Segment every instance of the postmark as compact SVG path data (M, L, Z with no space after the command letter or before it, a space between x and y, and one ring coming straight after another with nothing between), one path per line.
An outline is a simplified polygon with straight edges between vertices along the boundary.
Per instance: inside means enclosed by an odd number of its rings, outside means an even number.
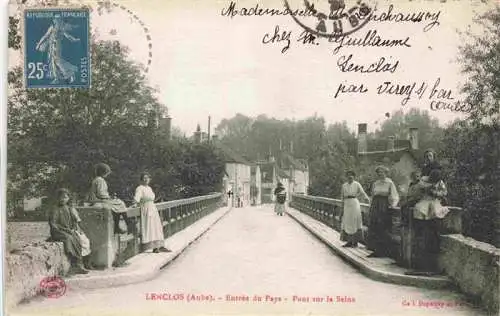
M368 24L372 14L376 9L374 4L370 2L366 2L350 0L325 0L313 2L312 0L285 0L285 7L291 11L296 10L301 7L312 13L303 17L299 17L292 15L293 20L309 33L322 37L331 38L336 38L354 33Z
M23 13L24 73L25 88L90 88L91 81L90 42L90 13L88 8L63 8L25 9Z
M41 280L40 283L40 290L41 294L48 298L58 298L62 296L66 293L66 285L65 281L61 278L57 276L49 276L51 277L46 277Z

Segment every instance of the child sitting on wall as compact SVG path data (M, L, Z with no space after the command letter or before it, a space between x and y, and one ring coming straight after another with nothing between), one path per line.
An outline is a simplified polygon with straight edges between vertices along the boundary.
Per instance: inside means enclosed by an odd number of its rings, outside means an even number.
M90 242L77 223L81 221L75 208L71 207L69 203L70 199L68 189L59 189L57 192L57 198L58 202L57 207L51 210L49 217L49 222L51 238L52 241L59 241L63 242L65 253L69 257L71 264L70 274L87 274L88 272L84 267L84 263L88 268L92 268L90 264Z

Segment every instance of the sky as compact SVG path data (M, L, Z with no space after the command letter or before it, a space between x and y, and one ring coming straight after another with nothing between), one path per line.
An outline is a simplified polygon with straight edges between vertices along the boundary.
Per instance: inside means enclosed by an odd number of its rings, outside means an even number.
M409 47L344 47L336 54L332 53L335 44L319 38L318 45L304 45L296 41L303 30L290 16L230 17L220 15L229 5L231 0L160 1L121 0L116 2L132 12L143 22L151 37L152 51L151 66L147 75L150 84L158 89L158 98L167 108L173 124L189 136L199 123L206 132L208 116L212 117L212 129L224 118L232 118L237 112L252 117L262 114L281 119L285 118L299 120L316 114L325 118L328 123L346 121L354 131L358 123L368 123L369 130L376 128L375 122L382 123L385 113L402 109L406 111L411 107L430 109L429 91L439 77L439 88L450 90L455 99L460 99L459 86L465 80L456 61L458 48L463 41L456 30L464 31L471 24L475 12L483 12L494 5L494 1L462 1L402 0L389 2L385 0L365 0L369 6L376 6L379 12L387 11L389 4L394 4L393 13L425 12L440 13L437 25L427 32L423 30L427 23L411 23L371 22L350 36L363 38L369 30L376 30L381 37L389 39L408 39ZM139 63L147 63L149 53L147 35L139 23L124 10L116 9L102 15L92 14L92 28L104 39L117 39L130 48L130 58ZM342 73L337 64L340 57L352 55L356 64L367 65L379 61L382 56L392 63L399 62L395 73ZM421 99L415 96L404 106L400 105L404 96L376 94L377 86L386 81L402 85L427 83L428 89ZM282 54L286 42L262 44L265 33L273 35L277 25L281 32L291 32L291 47ZM236 8L253 8L258 2L260 7L282 9L284 2L275 0L265 1L236 1ZM368 88L368 93L344 93L334 98L340 83L362 85ZM444 124L463 115L443 110L430 113ZM16 53L10 52L10 66L20 61ZM324 1L312 1L318 9L327 10ZM300 7L303 1L289 0L291 7ZM346 5L351 6L356 1L346 0ZM303 19L310 24L314 25L311 20Z

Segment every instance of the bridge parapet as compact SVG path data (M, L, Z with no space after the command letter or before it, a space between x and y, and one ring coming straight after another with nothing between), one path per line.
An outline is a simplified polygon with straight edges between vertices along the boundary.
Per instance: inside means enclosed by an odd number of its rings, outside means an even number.
M127 214L132 223L133 231L128 235L114 235L113 218L110 210L92 207L82 207L78 209L82 221L81 224L82 228L86 233L91 243L92 257L92 261L94 265L106 268L121 264L128 259L142 252L141 245L141 215L140 208L129 208ZM166 238L182 230L222 206L222 200L223 196L220 192L207 195L158 203L156 204L163 224L164 236Z
M341 231L342 200L323 197L313 196L309 196L298 194L292 194L291 199L290 206L298 210L331 227L337 231ZM392 218L392 225L390 231L390 235L393 243L390 251L396 261L402 259L402 249L401 245L402 241L401 226L401 209L397 207L390 210ZM461 208L455 207L449 207L450 211L446 217L440 221L440 234L462 234L462 216L463 212ZM370 208L369 204L364 203L360 203L361 207L363 221L364 225L369 224ZM367 232L367 227L364 226L364 231Z

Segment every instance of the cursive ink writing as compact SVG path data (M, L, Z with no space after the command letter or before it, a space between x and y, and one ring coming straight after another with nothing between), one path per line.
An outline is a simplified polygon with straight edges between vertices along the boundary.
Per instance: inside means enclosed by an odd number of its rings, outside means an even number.
M279 16L283 15L300 16L310 16L315 15L311 9L294 10L284 9L278 9L260 8L258 2L255 7L249 8L244 7L240 8L236 8L236 3L232 0L228 7L221 10L221 15L233 18L238 15L239 16L263 16L268 15L273 16L277 15Z
M317 36L314 35L305 30L299 35L299 37L297 40L297 42L302 42L302 44L311 44L320 45L318 44L320 43L316 42Z
M401 105L405 106L410 99L414 90L418 83L412 82L414 83L406 85L394 84L389 81L387 81L377 87L377 94L402 95L406 96L402 99ZM415 92L421 98L427 87L424 82Z
M341 93L364 93L368 92L368 89L362 84L358 86L353 84L347 85L341 83L338 87L336 92L334 96L334 98L337 98L340 92Z
M377 30L369 30L366 34L364 38L357 38L345 35L338 37L329 38L329 42L333 42L339 45L333 49L333 54L337 54L343 46L360 46L367 47L365 46L382 47L393 47L397 46L406 47L412 47L408 42L409 40L409 36L404 39L384 39L377 35Z
M275 28L274 33L272 36L268 33L265 34L262 40L263 45L264 44L275 43L279 43L285 40L286 44L282 49L281 52L284 53L290 48L290 44L291 42L290 38L291 34L291 31L284 31L280 33L280 29L278 25L276 25Z
M440 24L439 19L441 11L433 13L426 11L415 12L409 13L399 13L391 14L394 7L391 3L386 13L385 11L379 14L373 13L370 17L370 21L383 22L387 21L396 22L406 22L421 23L419 22L430 20L431 22L426 25L423 30L426 32L433 28L435 26L439 26Z
M353 56L351 53L348 57L344 56L339 57L338 62L337 60L337 65L342 72L353 72L368 73L377 72L375 73L383 72L387 72L394 73L399 65L399 61L397 61L393 64L387 61L385 57L381 57L378 61L369 65L369 66L360 65L350 62Z

